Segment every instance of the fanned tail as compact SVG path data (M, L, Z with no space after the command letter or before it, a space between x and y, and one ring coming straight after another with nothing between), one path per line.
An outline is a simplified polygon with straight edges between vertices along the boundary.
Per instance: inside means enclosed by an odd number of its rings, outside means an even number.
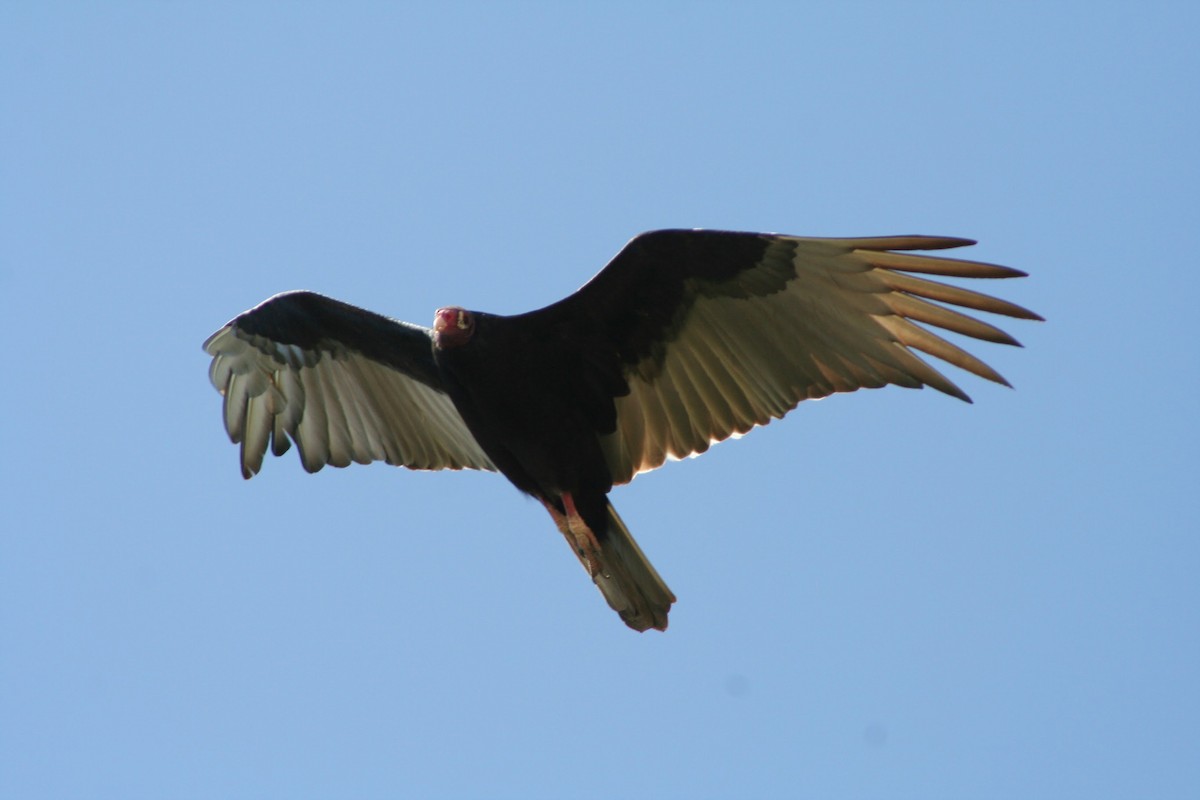
M541 500L569 545L602 593L608 603L629 627L640 632L650 629L667 630L669 608L677 599L644 554L611 503L604 497L607 514L606 527L599 537L587 525L578 513L570 494L564 493L562 510L547 500Z
M651 629L667 630L669 610L676 598L644 554L610 501L608 505L608 529L605 536L599 537L600 563L593 579L610 605L630 628L639 631Z

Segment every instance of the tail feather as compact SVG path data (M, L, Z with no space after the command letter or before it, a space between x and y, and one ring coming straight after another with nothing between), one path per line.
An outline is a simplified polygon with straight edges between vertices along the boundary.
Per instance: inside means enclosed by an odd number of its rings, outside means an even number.
M638 631L651 629L667 630L669 608L677 599L644 554L611 503L608 503L608 526L605 535L599 537L601 564L593 579L608 603L621 617L628 626Z

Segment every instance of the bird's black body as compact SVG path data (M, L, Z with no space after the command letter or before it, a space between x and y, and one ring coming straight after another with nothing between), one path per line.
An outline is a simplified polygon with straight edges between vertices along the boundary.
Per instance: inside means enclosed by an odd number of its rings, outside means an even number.
M280 455L295 441L306 470L379 460L419 469L470 468L499 470L519 489L541 500L611 606L635 629L665 628L674 596L647 560L606 497L616 484L782 416L802 400L890 384L914 388L927 385L967 401L965 393L913 351L920 351L1002 384L1005 379L981 361L916 322L999 343L1017 344L1008 334L949 305L1035 320L1038 315L994 297L922 277L1003 278L1024 275L1007 267L910 253L972 244L966 239L912 236L854 239L818 239L751 233L669 230L637 236L584 287L555 304L517 316L500 316L454 308L438 309L432 332L308 292L279 294L236 318L207 340L211 380L224 396L225 427L241 449L243 475L257 473L267 448Z
M432 349L442 383L469 429L500 472L519 489L563 510L560 495L571 492L584 519L599 537L605 529L607 494L614 484L599 444L599 436L616 428L612 392L624 393L618 374L609 386L592 385L578 353L562 340L540 336L533 326L511 318L475 312L476 329L471 341L455 349ZM496 353L521 353L520 359L499 359Z

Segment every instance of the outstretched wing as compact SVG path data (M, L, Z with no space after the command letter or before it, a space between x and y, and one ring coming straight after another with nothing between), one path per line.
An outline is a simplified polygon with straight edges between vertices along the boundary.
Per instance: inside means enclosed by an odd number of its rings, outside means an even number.
M1000 329L940 304L1028 319L1041 317L1012 303L907 273L967 278L1007 278L1025 274L1002 266L895 251L934 250L974 244L966 239L914 236L849 239L821 239L747 233L669 230L636 236L603 270L575 294L530 316L573 329L581 341L606 341L618 362L629 393L615 395L616 429L602 438L614 482L622 483L671 459L703 452L712 444L782 416L803 400L889 384L917 388L927 385L969 402L968 395L914 352L921 351L995 382L1008 383L981 360L916 323L923 323L991 342L1018 344Z
M495 470L442 388L432 359L430 332L423 327L402 323L308 291L279 294L230 321L203 344L213 358L209 378L224 398L224 424L232 441L241 445L242 476L250 478L260 470L268 444L275 455L282 455L294 440L306 471L315 472L327 464L340 467L379 460L416 469L469 468Z

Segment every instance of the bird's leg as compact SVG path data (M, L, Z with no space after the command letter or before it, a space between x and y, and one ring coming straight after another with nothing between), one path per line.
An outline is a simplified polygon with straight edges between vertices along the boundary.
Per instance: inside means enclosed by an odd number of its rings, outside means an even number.
M594 533L579 514L570 493L564 492L561 496L567 514L560 513L551 503L543 500L543 504L554 520L556 525L591 577L595 578L602 569L599 543Z
M567 526L574 539L574 549L591 577L595 578L603 569L600 552L600 546L595 534L583 519L576 509L572 495L568 492L564 492L561 496L567 513L566 518Z

